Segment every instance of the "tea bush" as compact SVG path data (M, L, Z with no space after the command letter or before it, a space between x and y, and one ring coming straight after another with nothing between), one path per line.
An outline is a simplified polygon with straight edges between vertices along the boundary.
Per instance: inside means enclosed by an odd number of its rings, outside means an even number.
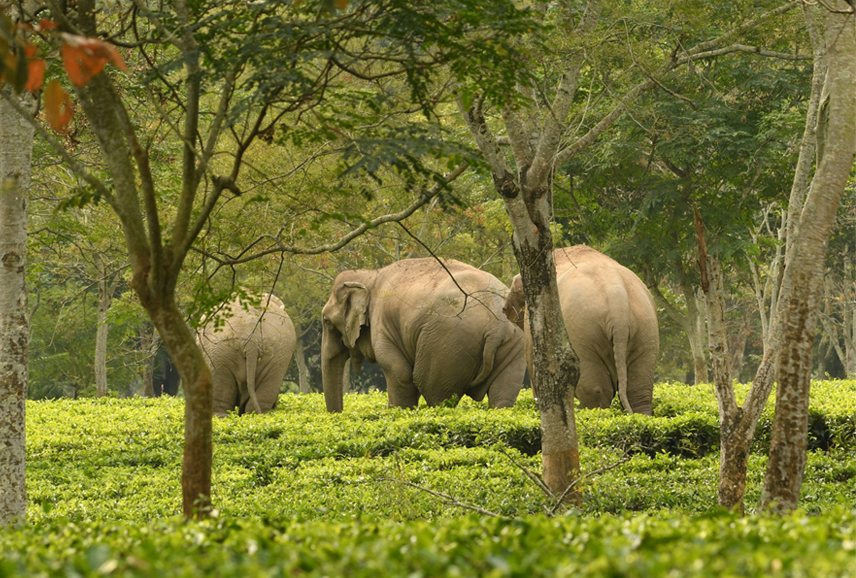
M0 533L0 577L29 575L49 577L143 576L174 577L339 576L375 578L385 576L424 576L639 577L670 576L693 577L727 576L841 578L852 575L855 547L856 513L839 507L820 519L799 513L784 518L756 517L740 519L724 512L693 518L678 516L663 520L648 515L550 518L530 516L514 520L470 515L446 520L409 522L377 521L300 522L281 519L249 520L219 518L202 522L160 521L146 525L130 522L55 522Z
M842 552L853 554L853 505L856 501L856 384L850 380L814 383L811 403L813 440L800 501L805 513L784 523L790 534L782 537L775 518L751 517L744 521L716 513L718 426L713 388L660 383L655 389L654 417L630 416L618 408L577 412L584 474L629 461L583 481L583 504L576 516L551 521L542 514L553 506L523 470L540 471L540 433L535 401L526 390L513 410L496 411L466 399L456 408L388 409L385 394L346 395L344 414L327 414L322 395L281 395L277 410L265 415L232 416L214 421L213 501L218 511L215 521L184 526L179 521L184 406L181 398L30 401L27 410L29 528L0 533L0 574L197 576L366 574L477 575L664 575L679 567L679 575L715 575L717 567L732 575L843 575ZM750 456L746 502L749 512L756 508L763 479L772 409L769 405L758 428L760 439ZM511 522L467 517L467 504L519 521ZM540 538L548 541L536 554L526 551ZM446 494L451 504L414 486ZM823 558L808 572L810 556ZM802 543L820 535L824 543Z

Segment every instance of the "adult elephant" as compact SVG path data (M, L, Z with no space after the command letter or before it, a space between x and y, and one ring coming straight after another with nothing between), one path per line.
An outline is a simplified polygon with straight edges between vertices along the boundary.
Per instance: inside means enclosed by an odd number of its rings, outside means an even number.
M502 315L503 302L508 290L495 276L452 259L419 258L402 260L378 270L351 270L340 273L334 281L330 297L323 308L322 363L323 387L328 411L341 412L343 408L342 376L345 365L351 358L356 372L364 359L379 363L386 380L390 407L415 407L421 395L431 407L467 395L480 402L487 395L490 407L512 407L521 388L525 369L523 354L523 333Z
M583 408L609 407L617 391L626 411L651 415L654 375L659 349L659 332L656 308L647 287L634 273L607 256L584 245L554 250L553 255L557 273L557 282L563 317L571 343L580 360L580 376L575 394ZM516 275L503 311L510 320L524 328L525 302L521 277ZM525 329L527 363L532 364L531 342L528 325Z
M215 416L224 417L236 407L241 415L249 412L266 413L275 407L283 380L294 355L296 346L296 336L293 324L286 312L282 301L274 295L264 294L257 297L260 303L256 306L237 299L224 306L217 319L211 319L197 335L197 341L204 353L213 377L213 410Z

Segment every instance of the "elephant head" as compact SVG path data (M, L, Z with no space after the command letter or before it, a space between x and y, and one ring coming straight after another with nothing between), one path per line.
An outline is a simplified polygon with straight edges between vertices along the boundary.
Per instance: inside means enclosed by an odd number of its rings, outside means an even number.
M518 274L513 279L510 290L504 302L503 312L509 320L523 330L525 306L525 298L523 290L522 277Z
M322 311L323 328L322 341L322 360L323 386L327 410L333 412L341 412L343 408L343 374L346 362L354 358L354 370L358 371L363 358L362 354L357 348L357 342L364 327L369 325L370 290L361 280L356 280L358 272L347 272L339 275L336 280L330 297Z

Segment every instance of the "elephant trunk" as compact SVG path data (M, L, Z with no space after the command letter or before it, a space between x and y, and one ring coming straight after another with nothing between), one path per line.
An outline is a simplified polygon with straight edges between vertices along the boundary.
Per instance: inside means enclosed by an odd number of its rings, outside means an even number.
M343 412L343 376L345 365L350 357L349 352L342 343L340 336L332 335L326 326L322 338L322 380L327 412Z

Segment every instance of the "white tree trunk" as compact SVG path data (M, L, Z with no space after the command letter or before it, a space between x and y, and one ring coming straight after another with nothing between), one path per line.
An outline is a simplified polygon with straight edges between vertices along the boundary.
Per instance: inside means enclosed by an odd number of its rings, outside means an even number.
M0 98L0 439L3 446L0 456L0 527L26 520L25 449L25 408L28 380L29 326L27 292L25 273L26 257L28 195L30 185L33 138L33 127L19 115L4 98ZM30 110L35 102L31 97L9 95Z

